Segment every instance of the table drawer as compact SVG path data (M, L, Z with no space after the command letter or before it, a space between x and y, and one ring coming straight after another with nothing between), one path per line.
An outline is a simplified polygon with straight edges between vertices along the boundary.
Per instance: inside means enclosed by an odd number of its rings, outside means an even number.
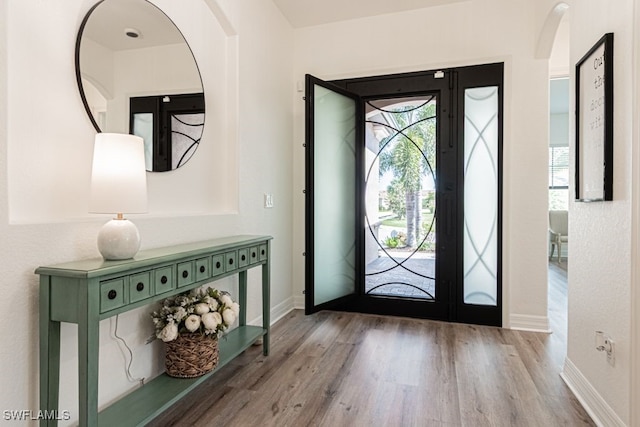
M266 244L261 244L259 247L259 261L264 261L267 259L268 255L268 245Z
M210 270L209 261L209 257L205 258L200 258L195 261L195 265L196 269L195 274L196 281L201 281L211 277Z
M189 261L183 262L178 264L177 286L181 287L189 285L195 282L195 261Z
M218 255L214 255L211 259L212 263L212 276L216 276L222 274L225 270L224 257L223 253Z
M241 268L246 267L249 263L249 250L248 248L238 249L238 267Z
M138 273L130 276L128 285L129 291L129 301L133 303L138 301L143 300L153 295L153 287L151 281L151 274L150 270L145 272Z
M252 264L257 263L259 260L259 255L258 257L259 251L259 250L257 246L255 246L249 248L249 263Z
M100 283L100 312L102 313L125 305L125 277L105 281Z
M163 267L153 270L153 280L154 284L155 294L159 294L170 291L174 288L174 268L173 264L168 266Z
M231 251L225 253L225 272L233 271L237 269L238 266L237 261L237 251Z

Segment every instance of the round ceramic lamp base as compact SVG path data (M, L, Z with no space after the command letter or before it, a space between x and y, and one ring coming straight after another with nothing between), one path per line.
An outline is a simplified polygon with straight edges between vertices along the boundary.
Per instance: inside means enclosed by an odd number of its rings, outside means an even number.
M112 219L102 227L98 235L98 248L104 259L109 260L119 260L130 259L138 252L140 245L140 236L137 228L133 223L126 219Z

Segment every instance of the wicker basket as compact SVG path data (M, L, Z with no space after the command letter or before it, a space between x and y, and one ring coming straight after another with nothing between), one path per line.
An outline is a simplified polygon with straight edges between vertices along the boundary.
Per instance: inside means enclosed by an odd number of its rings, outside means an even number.
M217 366L219 358L218 345L218 338L214 335L204 335L197 333L188 333L186 334L180 334L176 340L165 343L166 354L165 359L166 372L169 376L179 378L193 378L201 376L213 370Z

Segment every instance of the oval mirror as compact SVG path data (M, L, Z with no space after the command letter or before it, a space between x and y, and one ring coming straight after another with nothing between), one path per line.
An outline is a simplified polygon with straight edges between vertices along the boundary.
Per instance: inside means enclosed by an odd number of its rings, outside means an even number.
M204 126L205 110L202 81L193 53L175 24L156 6L145 0L101 0L87 13L80 27L76 42L76 76L83 103L91 121L98 132L132 133L145 139L145 154L148 171L169 171L184 165L193 155L199 144Z

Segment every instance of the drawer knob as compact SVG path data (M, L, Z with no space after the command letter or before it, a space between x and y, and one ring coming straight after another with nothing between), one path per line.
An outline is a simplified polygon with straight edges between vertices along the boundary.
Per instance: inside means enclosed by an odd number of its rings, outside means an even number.
M229 260L229 265L233 265L234 261L233 257L232 259L231 257Z
M220 261L216 262L216 267L218 270L221 266L221 263L219 262Z
M263 255L265 255L265 251L263 248L261 251L261 255L265 256Z
M160 281L161 281L162 284L166 284L168 280L167 276L162 276Z
M140 292L144 290L144 283L142 282L138 282L136 286L136 290Z
M252 258L256 258L257 255L256 252L252 252Z
M199 273L204 273L206 269L205 266L200 266L199 271L201 272Z
M188 271L186 270L185 269L182 273L182 277L185 278L187 278L189 275Z
M117 293L115 289L114 291L113 289L108 292L108 298L109 300L113 300L117 297Z
M241 256L241 260L244 261L246 260L246 256L244 254Z

